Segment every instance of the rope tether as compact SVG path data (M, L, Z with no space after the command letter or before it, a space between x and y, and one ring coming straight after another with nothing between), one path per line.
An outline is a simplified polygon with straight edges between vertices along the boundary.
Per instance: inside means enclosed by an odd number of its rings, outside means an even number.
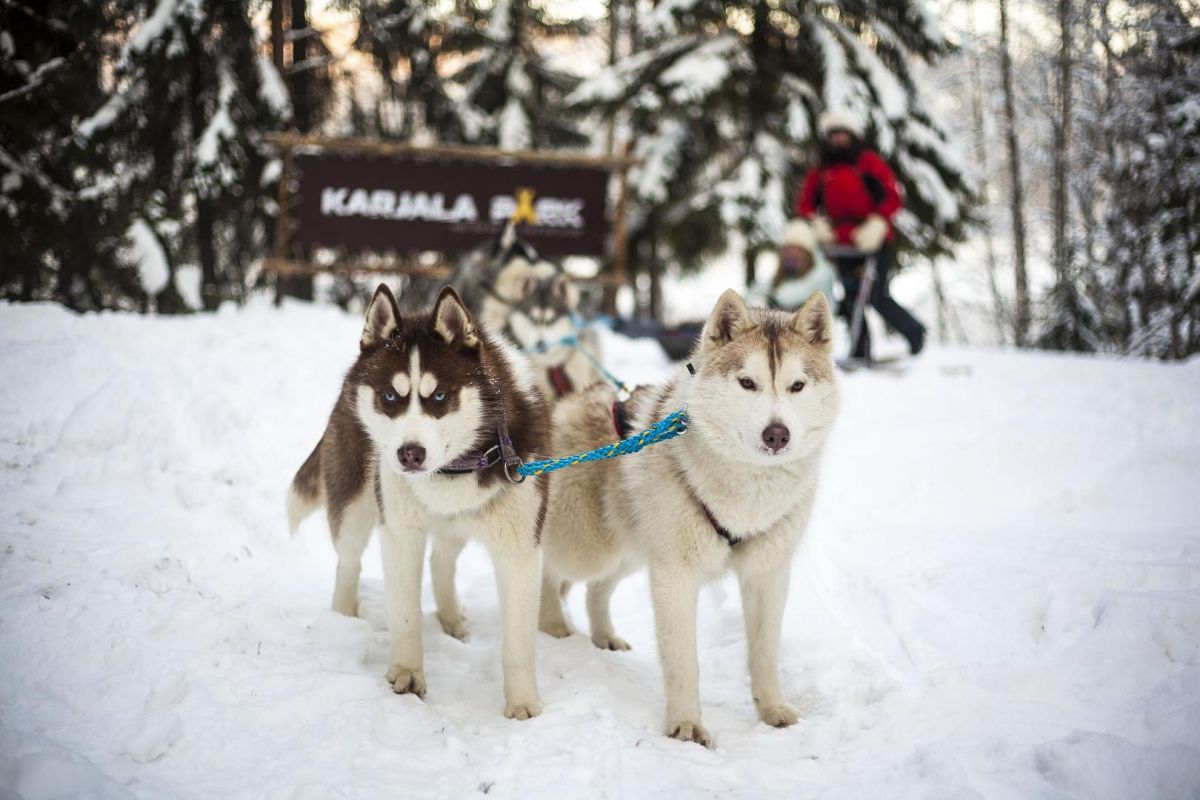
M603 446L587 452L559 458L536 461L520 465L515 471L522 477L541 475L581 463L602 460L635 453L651 445L671 439L687 431L688 420L685 408L670 414L649 428L624 440Z

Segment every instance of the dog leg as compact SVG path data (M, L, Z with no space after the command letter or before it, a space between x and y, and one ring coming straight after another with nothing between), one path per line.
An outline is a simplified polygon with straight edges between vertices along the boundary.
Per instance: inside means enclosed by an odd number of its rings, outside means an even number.
M609 606L612 594L617 585L626 573L621 570L610 575L588 583L586 604L589 617L591 639L594 645L602 650L625 651L632 649L628 643L615 635L611 619Z
M699 678L696 631L699 578L680 564L651 563L650 584L655 613L658 648L663 670L667 707L667 735L685 741L692 741L708 747L710 743L709 734L700 723Z
M333 611L351 617L358 615L358 600L362 555L368 543L376 521L377 514L375 500L369 493L364 491L342 510L336 529L330 511L330 527L333 532L333 541L338 560L332 603Z
M465 619L458 601L455 584L456 561L467 541L449 534L434 535L431 551L430 565L433 591L436 603L438 620L445 633L464 642L468 632Z
M739 573L747 640L752 696L760 717L765 723L777 727L785 727L796 723L799 717L798 710L784 700L779 680L779 647L783 614L789 589L790 563L786 562L778 568L749 575Z
M544 564L542 577L538 627L541 631L557 638L564 638L571 635L572 631L564 615L562 605L565 593L562 588L564 582L552 573L549 566Z
M542 709L536 683L535 643L542 569L542 550L533 541L531 520L528 527L488 541L495 569L502 617L502 663L506 704L505 717L523 720L539 715Z
M385 676L397 694L413 693L420 697L425 696L426 686L423 670L423 649L421 625L421 586L426 535L423 530L416 528L395 528L385 525L381 538L390 640L390 666Z

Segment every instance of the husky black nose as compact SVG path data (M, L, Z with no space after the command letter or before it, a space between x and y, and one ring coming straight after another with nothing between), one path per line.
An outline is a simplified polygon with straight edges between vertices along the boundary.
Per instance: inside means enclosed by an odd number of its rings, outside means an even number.
M765 445L773 452L777 452L786 447L790 440L790 431L783 423L773 422L764 429L762 433L762 438Z
M398 452L398 456L402 467L407 470L417 470L422 467L426 457L426 452L425 448L418 444L409 442L402 445Z

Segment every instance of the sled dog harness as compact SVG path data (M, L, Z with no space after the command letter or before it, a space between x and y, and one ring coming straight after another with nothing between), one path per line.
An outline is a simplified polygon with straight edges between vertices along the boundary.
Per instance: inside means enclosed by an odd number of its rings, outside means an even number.
M617 442L599 447L587 452L559 458L547 459L524 463L516 452L509 435L506 416L502 412L501 421L497 428L497 443L482 453L468 454L452 461L437 472L441 474L456 475L486 470L498 463L503 463L506 477L513 483L522 483L526 477L542 475L577 464L607 459L639 452L646 447L679 436L687 430L688 419L684 408L670 414L647 429Z
M620 441L582 453L564 457L524 463L515 449L508 431L507 415L503 410L496 431L497 443L482 453L468 454L455 460L438 470L439 474L456 475L482 471L502 462L506 478L513 483L523 483L526 477L543 475L577 464L603 460L636 453L647 447L676 437L686 432L688 427L686 407L671 413L640 433L632 434L625 402L618 399L612 405L611 412L614 429ZM684 484L716 533L732 548L742 541L720 524L711 510L699 497L685 479ZM690 374L695 375L695 369L689 361L687 368Z
M541 342L522 351L527 355L532 355L546 352L551 349L558 347L569 347L577 351L590 361L598 370L619 392L628 396L632 394L632 390L626 383L605 367L597 356L581 344L579 334L587 326L572 314L572 318L575 325L575 333L551 342ZM556 369L561 371L562 367L556 367L548 370L548 376L560 398L574 389L569 385L566 391L560 391L554 372ZM562 378L569 383L569 378L563 373Z
M691 486L681 475L681 480L687 488L692 497L702 510L705 516L715 532L724 539L731 548L739 544L741 540L720 524L711 510L699 497ZM619 436L624 439L630 435L631 427L625 401L617 400L613 402L611 411L614 428ZM690 373L694 375L694 369L689 362L688 367Z
M550 367L547 371L547 376L554 389L557 398L560 399L571 392L574 388L571 379L560 364L559 366Z

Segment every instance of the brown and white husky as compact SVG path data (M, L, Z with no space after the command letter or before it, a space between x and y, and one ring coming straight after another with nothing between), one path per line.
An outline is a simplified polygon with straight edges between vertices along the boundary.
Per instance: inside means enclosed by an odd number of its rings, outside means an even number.
M347 374L323 436L295 476L288 495L289 522L294 530L304 516L324 504L339 560L332 608L347 615L356 615L361 556L376 523L380 527L391 650L387 679L397 693L425 694L420 599L426 536L433 535L431 570L438 618L445 632L462 639L467 631L454 588L454 562L469 536L478 536L489 550L496 571L503 629L502 658L507 717L525 720L540 713L534 656L541 567L540 530L546 513L547 483L543 477L514 483L516 463L546 456L549 437L547 409L524 358L506 341L476 323L453 288L442 288L430 312L402 316L391 292L381 284L368 307L358 357Z

